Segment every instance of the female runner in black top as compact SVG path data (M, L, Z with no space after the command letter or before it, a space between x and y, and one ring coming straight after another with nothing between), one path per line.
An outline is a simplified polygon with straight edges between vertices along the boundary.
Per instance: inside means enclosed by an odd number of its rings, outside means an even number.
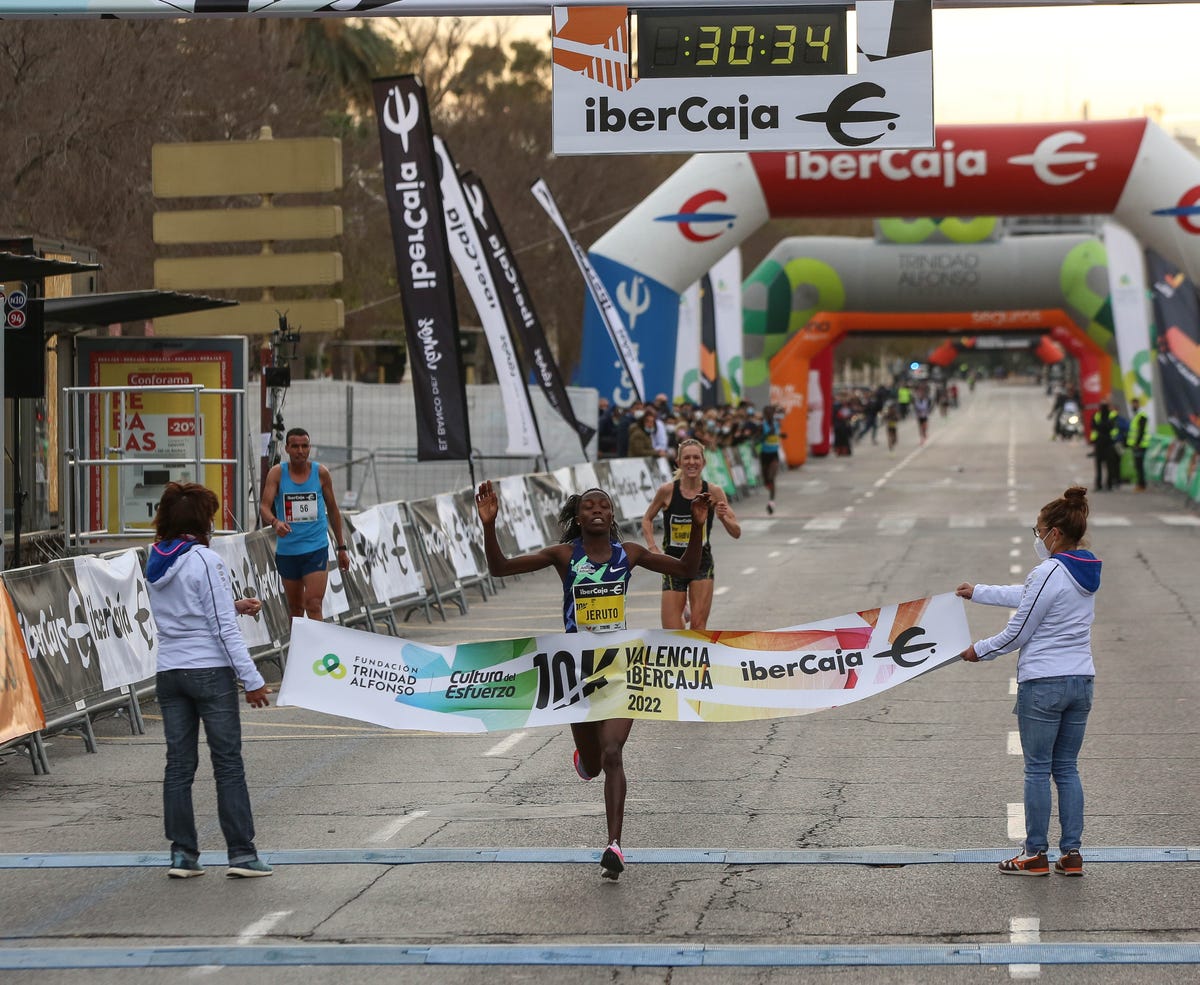
M690 579L664 575L662 581L661 620L664 629L686 629L684 612L690 609L690 629L706 629L712 605L715 581L715 568L710 542L714 516L720 519L727 532L735 539L740 538L740 524L723 490L704 481L701 477L705 462L704 446L696 439L685 439L679 443L676 458L678 468L674 480L660 486L642 518L643 537L651 550L682 557L687 541L686 523L694 495L703 494L710 496L713 508L708 514L699 572ZM659 512L663 512L663 539L661 549L655 541L653 522Z

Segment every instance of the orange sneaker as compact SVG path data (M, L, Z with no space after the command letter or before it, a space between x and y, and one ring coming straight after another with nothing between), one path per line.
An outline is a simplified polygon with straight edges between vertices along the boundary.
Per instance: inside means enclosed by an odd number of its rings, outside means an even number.
M1059 857L1054 864L1054 871L1062 875L1083 877L1083 858L1078 850L1070 850Z
M1022 854L998 864L998 868L1001 873L1026 876L1048 876L1050 871L1046 853L1043 851L1031 856Z

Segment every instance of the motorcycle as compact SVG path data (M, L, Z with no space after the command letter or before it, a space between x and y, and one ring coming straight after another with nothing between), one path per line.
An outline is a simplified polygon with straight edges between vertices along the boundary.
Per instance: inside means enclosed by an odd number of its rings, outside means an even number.
M1066 412L1059 415L1056 428L1056 435L1063 440L1070 440L1077 437L1082 437L1083 433L1082 421L1078 412Z

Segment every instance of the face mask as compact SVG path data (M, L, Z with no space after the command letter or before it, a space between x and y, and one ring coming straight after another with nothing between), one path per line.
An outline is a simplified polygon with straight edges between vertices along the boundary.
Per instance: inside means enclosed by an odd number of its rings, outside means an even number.
M1035 553L1039 561L1045 561L1051 557L1051 553L1042 539L1035 537L1035 542L1034 547Z

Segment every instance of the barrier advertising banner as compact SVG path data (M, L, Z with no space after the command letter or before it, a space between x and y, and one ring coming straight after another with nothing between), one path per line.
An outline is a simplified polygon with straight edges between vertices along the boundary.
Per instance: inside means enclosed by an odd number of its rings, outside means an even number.
M41 730L46 724L25 643L18 626L17 614L7 593L0 586L0 637L3 643L3 662L0 666L0 743Z
M97 642L92 630L74 559L63 559L50 564L4 572L3 581L17 614L18 625L23 635L38 691L48 723L75 717L89 707L108 697L103 684Z
M375 596L380 601L393 600L423 595L425 589L424 580L408 542L403 519L396 503L383 503L359 513L343 516L350 529L349 541L355 546L354 557L360 559L364 575L371 585Z
M970 643L963 601L950 593L771 632L632 630L600 635L568 634L444 646L428 645L299 620L293 623L291 650L277 704L294 705L392 728L442 732L481 732L621 718L705 722L743 721L802 715L851 703L900 685L952 660Z
M263 594L251 559L248 540L253 537L263 541L266 535L266 531L213 537L210 541L209 547L220 556L228 572L234 599L253 598L263 600ZM236 616L238 626L249 649L253 651L271 646L272 640L265 604L255 615L240 614Z
M464 376L461 364L458 320L438 176L424 86L415 75L373 80L373 92L381 145L384 184L391 223L398 279L405 321L407 352L416 410L418 460L469 460L471 448Z
M142 556L139 551L129 550L108 559L86 556L74 559L75 571L98 654L103 687L109 690L145 681L153 677L156 671L155 641L157 632L149 601L148 589L143 572Z
M577 420L565 388L563 379L528 290L482 181L476 174L469 172L461 176L461 184L472 213L479 235L486 247L485 254L509 324L516 330L527 358L533 366L536 378L548 402L561 418L577 432L584 450L595 433L595 429Z

